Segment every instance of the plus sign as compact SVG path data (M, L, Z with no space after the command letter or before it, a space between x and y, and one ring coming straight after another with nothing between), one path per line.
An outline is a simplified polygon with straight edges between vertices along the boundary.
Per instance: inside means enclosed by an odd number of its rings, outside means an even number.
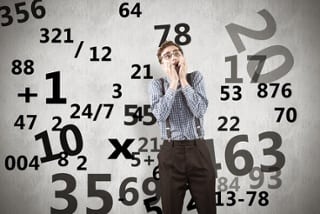
M25 97L25 102L28 103L30 102L30 97L37 97L37 93L30 93L30 88L28 87L25 88L25 93L18 93L18 97Z
M146 162L148 162L148 166L150 166L150 162L154 162L154 159L152 159L151 160L150 155L148 155L148 159L143 160Z

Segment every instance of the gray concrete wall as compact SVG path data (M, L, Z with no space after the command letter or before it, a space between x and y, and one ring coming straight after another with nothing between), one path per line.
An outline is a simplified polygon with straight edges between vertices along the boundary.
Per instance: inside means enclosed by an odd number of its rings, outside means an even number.
M0 26L0 101L1 105L0 158L0 182L1 188L0 213L6 214L21 213L36 214L55 213L51 209L63 209L70 205L65 199L57 197L55 193L64 190L74 178L76 184L71 194L77 202L74 213L87 213L85 209L100 209L103 205L109 207L110 213L147 213L143 200L151 197L143 189L157 164L153 138L157 139L157 148L162 144L159 134L158 125L146 126L141 121L130 127L123 122L133 120L124 114L126 105L149 105L148 86L150 79L131 79L131 75L136 71L132 64L150 65L150 72L154 79L164 75L157 61L156 52L164 30L154 30L155 25L171 25L167 39L174 40L177 36L175 26L182 24L190 28L186 34L192 38L190 43L182 45L190 72L198 69L204 76L209 105L205 118L206 139L214 139L215 158L222 168L218 170L217 191L221 190L222 206L218 206L218 213L230 214L239 213L284 214L319 213L317 198L320 193L319 152L319 66L320 42L319 13L320 5L318 1L283 0L279 1L217 0L213 1L169 0L140 1L141 16L131 15L123 19L119 14L119 6L126 1L92 0L62 0L37 2L34 6L45 8L45 17L36 20L31 12L31 0L18 7L29 12L28 20L16 22L25 18L23 14L17 14L15 4L23 1L1 1L0 6L9 6L12 23L6 17L7 8L2 8L0 22L9 26ZM38 171L31 167L21 171L16 167L12 170L6 169L6 161L10 166L12 159L23 162L23 155L30 162L35 155L42 157L46 156L42 140L36 140L35 136L47 130L53 154L61 153L60 132L51 130L58 122L55 116L61 117L60 129L70 123L79 129L83 140L83 148L79 154L68 157L69 165L60 167L57 160L41 163ZM271 74L272 83L280 83L276 98L270 98L275 87L268 85L268 96L262 99L257 96L258 83L251 83L251 78L247 70L247 57L275 45L281 45L271 49L273 56L267 58L262 69L262 76L288 62L288 64ZM128 139L135 139L128 148L129 152L137 152L146 140L145 151L136 156L142 161L138 167L132 166L136 161L125 158L121 153L117 159L108 159L115 149L108 139L116 138L122 144ZM46 74L60 70L61 96L67 98L67 104L46 104L46 98L52 97L52 79L46 79ZM112 196L112 203L106 198L88 197L88 179L88 174L110 174L110 179L96 182L96 188ZM89 103L94 114L100 104L114 104L109 119L103 119L109 107L103 107L96 121L85 116L75 119L69 117L77 109L71 104L78 104L80 108L79 115ZM260 173L257 169L239 177L229 166L234 164L235 168L269 166L280 160L285 161L280 171ZM225 27L232 23L251 29L249 36L239 35L245 49L238 52L235 45L240 41L233 41ZM233 151L241 151L253 158L252 166L243 158L232 159L232 152L225 153L231 139L239 135L248 136L248 142L238 142ZM40 28L49 28L49 41L57 34L51 30L56 27L62 30L60 39L65 41L67 34L64 30L70 28L72 43L41 43L45 38ZM238 101L221 101L221 86L229 86L231 95L233 85L241 86L242 99ZM33 60L34 74L12 74L13 60L20 60L22 71L26 60ZM243 79L243 83L225 83L231 72L231 62L224 58L235 55L237 58L237 76ZM90 48L97 47L98 58L107 53L101 48L105 46L111 47L110 61L93 62L89 60L92 55ZM126 188L133 187L138 196L127 193L126 200L138 199L131 205L124 205L118 198L121 185ZM31 97L30 104L16 94L24 92L27 87L39 96ZM78 147L70 129L66 134L71 151ZM259 140L259 135L270 131L281 138L274 141L270 138ZM291 96L287 98L281 95L281 90L286 83L290 83ZM258 203L263 190L268 194L266 207ZM266 25L266 19L257 12L265 10L274 18L266 18L273 23ZM116 94L114 84L121 84L122 97L112 98ZM183 213L196 213L195 209L187 212L187 205L191 197L187 192ZM26 126L22 129L14 125L21 114ZM60 173L66 173L68 184L62 180L52 181ZM276 122L279 113L274 107L284 108L285 112L280 122ZM235 123L233 116L239 117L238 131L231 131L230 127ZM230 195L227 191L235 192L235 205L228 206ZM225 126L229 131L219 131L218 127L223 123L222 116L228 119ZM86 156L85 171L76 168L84 161L77 156ZM38 115L32 129L28 129L32 118L25 115ZM257 191L252 206L248 206L252 197L247 191ZM268 148L278 144L279 148L272 149L271 155L267 155ZM156 160L149 165L143 160L149 157ZM74 57L82 40L83 45L77 58ZM129 1L128 7L132 9L138 1ZM294 113L298 113L295 121L290 122ZM147 69L143 68L139 75L144 76ZM236 181L239 187L237 191L232 186ZM155 184L150 182L149 189L154 190ZM257 190L251 186L261 182ZM125 186L128 177L134 178ZM151 121L147 115L142 121ZM42 15L38 7L36 13ZM286 111L290 114L287 120ZM238 29L231 26L232 31ZM155 206L161 206L159 201Z

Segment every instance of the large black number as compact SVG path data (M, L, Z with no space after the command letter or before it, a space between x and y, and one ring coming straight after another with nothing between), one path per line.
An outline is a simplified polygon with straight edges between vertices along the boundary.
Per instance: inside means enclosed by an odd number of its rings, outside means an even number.
M101 181L111 181L111 175L109 174L88 174L88 197L97 197L103 200L103 206L99 209L93 209L87 208L87 214L102 214L107 213L112 209L113 201L112 197L110 193L104 190L100 190L96 188L96 182Z
M128 183L132 182L137 183L137 178L135 177L128 177L122 182L119 191L119 196L122 203L128 206L130 206L134 205L138 201L139 197L138 191L134 188L130 187L131 188L127 188ZM128 200L126 196L129 193L131 193L132 197L131 200Z
M46 13L46 11L44 7L39 5L40 6L36 6L36 5L38 2L42 2L42 0L34 0L31 5L31 11L34 17L38 19L40 19L44 17Z
M185 23L179 23L181 24L177 24L175 28L175 32L178 34L175 38L175 43L181 45L186 45L190 43L191 41L191 37L188 33L190 29L189 25ZM185 38L184 41L180 39L182 38L180 37L184 37ZM182 28L183 30L180 29Z
M40 133L36 135L35 136L35 140L37 140L41 139L43 143L44 148L46 155L45 157L40 158L40 159L42 163L45 162L53 160L58 159L60 158L60 154L55 154L53 155L48 134L47 131L45 131Z
M260 134L259 135L259 141L261 141L265 139L271 139L273 143L271 147L264 149L263 150L263 154L266 155L270 155L275 157L276 158L276 162L272 165L261 165L261 171L264 172L272 172L280 170L284 165L285 163L285 157L283 153L277 150L281 147L282 141L281 137L278 133L270 131L268 132L264 132Z
M18 16L20 14L24 17L20 19L17 19L18 23L22 23L27 21L29 17L29 15L28 11L25 10L21 8L21 6L25 6L27 4L24 2L19 2L21 3L16 3L15 6L16 12Z
M132 119L131 121L124 121L124 124L127 125L134 125L139 122L137 121L142 121L143 118L147 116L151 118L151 120L149 121L143 121L143 124L146 125L154 125L152 124L156 123L156 119L152 113L153 112L149 112L150 106L151 105L142 105L144 106L142 107L135 105L125 105L125 116L129 116L133 118ZM130 111L131 109L135 111ZM143 107L143 112L142 113L142 109Z
M78 154L82 151L83 143L82 136L80 131L75 125L69 124L65 126L64 126L60 134L60 139L61 145L64 151L65 152L69 155L73 156ZM74 134L76 145L75 149L73 151L69 146L69 144L67 138L67 133L69 130Z
M74 177L68 174L64 173L60 173L58 174L54 174L52 177L52 182L58 181L61 180L65 182L66 183L66 187L64 190L56 191L55 192L55 198L62 198L66 200L67 202L67 207L64 209L56 209L52 207L51 208L51 214L64 214L73 213L76 211L77 205L77 201L75 197L70 194L71 193L75 190L76 186L76 181Z
M147 122L145 121L143 121L143 125L152 125L156 123L156 119L151 111L151 106L149 105L144 105L144 117L148 117L147 116L151 118L151 120Z
M60 71L55 71L57 72L47 73L46 75L46 79L52 79L53 83L53 93L51 98L46 98L46 103L49 104L65 104L67 103L67 99L65 98L61 98L60 89Z
M159 184L160 184L158 180L157 180L152 177L149 177L145 179L142 186L143 190L143 192L147 195L151 195L156 194L157 197L159 199L153 203L157 203L160 199L160 189L158 188ZM150 189L149 185L150 183L154 183L154 189Z
M17 18L17 22L19 23L23 23L27 21L29 19L29 15L30 16L28 11L22 8L23 7L26 5L26 2L20 2L15 4L15 8L16 12L17 15L21 15L21 17ZM36 5L37 3L43 1L41 0L34 0L31 5L31 12L34 17L38 19L42 18L44 17L46 12L44 7L42 6L38 6ZM0 9L0 14L2 10L3 11L5 12L1 14L1 18L6 18L6 22L1 22L1 26L8 26L12 24L13 22L13 18L11 14L10 15L11 11L10 7L6 6L1 6Z
M82 151L83 143L82 136L80 130L74 125L70 124L63 127L60 133L60 143L62 147L65 154L73 156L78 154ZM40 158L41 162L45 162L61 158L61 154L55 154L53 155L50 143L49 137L47 131L45 131L35 135L35 140L37 140L41 139L43 142L44 148L46 155L47 156ZM76 147L75 147L73 151L69 146L69 144L67 140L67 131L71 130L73 134L74 134Z
M266 82L264 83L272 82L279 79L285 75L289 72L293 65L294 61L293 57L291 53L286 47L279 45L273 45L258 52L252 56L248 56L248 60L255 60L253 61L249 61L247 65L247 71L252 81L250 82ZM259 40L263 40L268 39L272 37L276 31L276 23L274 19L270 13L266 10L262 10L258 12L265 20L267 25L264 30L258 31L252 30L236 24L232 23L226 26L226 30L228 31L230 37L238 52L239 53L243 52L246 49L240 37L240 34ZM278 55L283 56L285 59L282 65L270 72L261 75L262 68L265 60L273 56L277 56ZM232 82L237 79L231 78Z
M259 40L264 40L268 39L272 37L276 31L276 23L274 19L270 13L266 10L265 9L258 12L265 20L266 22L266 28L260 31L252 30L236 24L232 23L228 25L225 27L228 32L230 37L231 37L232 41L236 48L238 52L238 53L242 52L246 49L240 37L240 34L245 35L248 37L253 38Z
M235 152L233 152L234 149L237 143L244 142L248 143L248 136L246 135L239 135L232 138L227 145L225 152L226 163L229 170L235 175L240 176L244 175L248 173L252 170L253 166L253 158L249 151L243 150L239 150ZM236 167L236 158L239 158L237 157L242 157L244 161L244 168L240 169Z
M225 78L225 83L243 83L243 78L239 78L237 75L237 57L238 56L235 55L231 56L225 57L225 62L226 62L230 61L231 63L231 77L229 78Z
M156 206L150 206L157 202L159 200L157 196L156 196L146 199L143 201L145 206L148 213L152 211L154 211L158 214L162 214L162 211L160 207Z
M251 83L256 83L261 74L261 72L263 68L265 61L268 58L264 55L248 55L247 58L250 62L250 60L253 61L258 61L258 65L254 64L256 65L255 69L256 68L251 77ZM249 70L248 71L249 73Z
M163 42L165 42L169 33L170 28L170 24L165 24L167 25L155 25L154 28L155 30L159 30L164 29L164 32L161 38L160 42L158 46L160 47Z
M93 209L87 208L87 214L101 214L108 213L112 209L113 201L112 197L110 193L104 190L100 190L96 188L96 182L101 181L111 181L111 174L88 174L88 197L97 197L103 200L103 206L99 209ZM52 175L52 182L60 180L64 181L66 184L66 188L63 190L55 192L55 198L64 198L67 202L67 207L64 209L56 209L51 206L51 214L65 214L74 213L77 208L77 200L74 196L70 194L75 190L76 186L76 180L72 175L64 173L60 173Z
M253 158L250 152L246 150L240 150L233 152L236 145L241 142L248 142L248 135L239 135L232 138L228 143L225 152L226 163L228 168L234 175L241 176L249 173L253 168ZM278 133L270 131L268 132L264 132L259 135L259 141L266 139L271 139L273 143L271 147L263 149L263 154L267 156L268 155L275 157L276 161L273 165L265 165L261 164L261 172L272 172L280 170L284 166L285 162L285 157L283 153L277 150L280 148L282 142L281 137ZM244 165L242 169L236 168L236 158L242 157L244 161Z
M255 54L257 56L262 56L264 57L260 57L259 62L255 61L249 61L247 65L247 71L252 80L252 82L257 82L261 83L262 82L267 83L275 81L279 79L288 73L292 67L294 63L294 60L292 55L289 49L283 46L279 45L274 45L260 51ZM257 70L259 70L255 68L263 65L264 64L260 62L265 60L267 60L265 59L278 55L282 56L285 58L283 64L277 68L267 73L263 74L257 74Z
M133 118L132 119L131 121L124 121L124 124L127 125L133 125L137 123L138 122L137 111L139 110L138 106L136 105L125 105L125 116L129 116ZM130 109L134 109L133 110L137 109L138 108L138 110L134 112L131 112Z

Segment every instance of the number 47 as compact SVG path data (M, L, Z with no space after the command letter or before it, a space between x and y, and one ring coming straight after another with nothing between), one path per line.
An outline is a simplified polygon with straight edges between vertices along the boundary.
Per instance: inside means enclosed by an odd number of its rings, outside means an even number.
M14 126L19 127L21 128L19 129L24 129L25 124L24 121L24 115L19 115L17 119L14 124ZM29 125L28 129L32 129L34 124L37 117L37 115L26 115L27 118L31 118L31 121Z

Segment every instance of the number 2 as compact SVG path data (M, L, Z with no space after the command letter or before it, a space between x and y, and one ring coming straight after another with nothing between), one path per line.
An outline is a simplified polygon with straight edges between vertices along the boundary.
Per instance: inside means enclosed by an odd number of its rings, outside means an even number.
M272 82L279 79L288 73L291 69L293 65L294 61L293 57L289 49L283 46L279 45L272 45L248 57L247 59L250 60L247 65L247 71L252 80L251 82L254 83L258 82L261 83L267 83ZM231 23L225 27L228 32L231 39L236 48L238 53L245 51L246 49L240 37L240 34L244 35L251 38L259 40L265 40L271 38L275 34L276 30L276 23L272 15L265 9L258 12L266 21L266 25L265 29L259 31L246 28L237 24ZM277 68L267 73L260 75L264 64L265 60L274 56L279 56L277 55L283 56L285 59L283 63ZM234 63L232 69L232 78L227 78L226 81L230 83L231 82L242 82L242 79L237 78L236 71L236 61L233 55L232 57L225 59Z
M245 35L245 36L259 40L265 40L271 38L274 34L276 30L276 23L274 19L270 13L266 10L265 9L258 12L265 20L267 24L265 29L264 29L260 31L252 30L248 28L246 28L237 24L232 23L228 25L225 27L228 32L230 36L232 41L237 49L238 53L240 53L246 50L246 49L240 37L240 34Z

